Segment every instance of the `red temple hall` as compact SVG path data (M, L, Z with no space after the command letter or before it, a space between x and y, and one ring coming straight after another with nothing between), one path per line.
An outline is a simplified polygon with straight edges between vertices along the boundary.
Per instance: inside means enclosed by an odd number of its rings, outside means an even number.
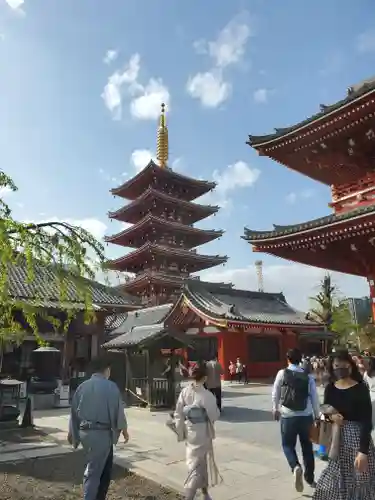
M329 205L332 210L331 215L293 225L274 225L273 229L266 231L256 231L245 228L244 239L248 241L256 252L263 252L297 262L331 270L365 277L369 280L373 312L374 314L375 290L374 284L375 274L375 174L374 167L375 145L375 79L370 79L348 89L346 97L330 106L321 105L319 113L293 126L276 130L273 134L262 136L249 136L248 144L257 150L260 155L266 156L331 188L332 199Z
M122 232L106 238L107 242L134 249L124 256L109 262L108 267L113 270L133 273L135 277L123 285L124 290L141 298L143 305L156 305L174 301L178 296L183 282L194 273L227 262L227 256L199 254L196 248L223 235L223 231L198 229L193 224L217 212L219 207L194 203L194 200L215 188L215 183L191 178L175 172L167 166L168 158L168 133L165 114L165 106L162 105L157 141L157 157L159 164L151 160L142 171L119 187L112 190L113 195L129 200L128 204L114 212L109 213L110 218L129 224Z

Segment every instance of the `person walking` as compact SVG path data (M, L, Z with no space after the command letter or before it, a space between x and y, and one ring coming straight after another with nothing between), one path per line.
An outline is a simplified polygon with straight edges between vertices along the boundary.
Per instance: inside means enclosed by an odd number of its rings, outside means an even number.
M240 357L237 357L236 364L236 376L238 383L242 383L241 382L243 378L243 364L241 361Z
M343 349L333 353L328 364L330 382L325 388L323 409L325 408L334 410L329 417L334 426L339 426L339 440L335 456L329 459L327 467L319 477L312 500L375 500L375 449L371 435L372 425L372 413L371 400L368 388L364 382L357 366L347 350Z
M221 379L221 375L223 375L224 371L220 363L219 363L217 354L216 353L212 360L208 361L206 364L207 373L206 386L209 391L215 396L218 408L221 413L222 407L222 394Z
M77 388L72 401L69 428L68 441L75 449L81 444L86 456L86 466L83 479L83 492L84 500L105 500L110 483L113 464L113 445L117 445L121 432L127 444L129 437L123 403L120 392L116 384L109 380L110 374L110 362L104 357L98 357L91 362L92 376Z
M215 436L214 424L218 419L220 414L213 394L204 387L207 377L207 368L205 364L196 364L192 369L191 373L192 383L183 389L179 396L173 418L173 426L178 437L178 441L185 441L186 447L186 463L188 470L188 474L185 484L185 500L192 500L196 498L197 493L200 489L204 500L211 500L208 490L209 484L214 486L220 482L220 475L214 458L213 443Z
M310 375L300 366L302 359L301 352L295 348L287 351L287 368L279 371L275 380L272 393L273 416L276 421L280 420L282 447L286 458L293 474L294 485L297 492L302 492L304 488L304 480L311 487L315 487L315 462L312 442L310 440L310 430L314 420L318 418L320 413L319 399L314 378ZM296 450L297 437L299 439L303 457L304 468L303 472Z

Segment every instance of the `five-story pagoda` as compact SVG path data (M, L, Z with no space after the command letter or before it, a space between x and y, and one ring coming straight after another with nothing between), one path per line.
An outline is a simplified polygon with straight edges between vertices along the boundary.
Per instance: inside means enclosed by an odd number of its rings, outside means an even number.
M120 186L111 191L113 195L129 200L128 204L116 211L109 213L109 217L131 225L119 233L105 238L107 242L134 249L124 256L108 262L109 269L131 273L136 276L123 285L124 290L141 298L144 305L156 305L173 301L178 296L182 283L194 273L227 262L227 256L211 255L202 255L197 252L196 247L222 236L223 231L197 229L193 224L217 212L220 207L193 203L194 200L215 188L215 183L191 178L175 172L167 166L168 158L168 132L165 115L165 105L162 103L157 142L157 156L158 164L151 160L143 170Z

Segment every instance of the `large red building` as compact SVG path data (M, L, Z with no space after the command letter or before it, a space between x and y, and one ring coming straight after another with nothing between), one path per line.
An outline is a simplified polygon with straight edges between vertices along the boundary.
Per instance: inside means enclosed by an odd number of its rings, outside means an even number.
M249 136L248 144L257 150L260 155L266 156L331 188L332 198L330 205L333 213L321 218L287 226L274 225L273 229L266 231L256 231L245 228L244 239L248 241L256 252L262 252L305 264L364 277L369 280L373 312L375 305L375 162L375 79L371 79L349 88L345 98L330 106L322 105L319 113L293 126L276 130L273 134L262 136Z
M112 190L113 195L129 200L128 204L114 212L109 213L110 218L129 224L122 232L106 238L107 242L134 249L125 255L108 263L108 267L113 270L134 273L135 278L126 283L123 287L127 292L140 297L144 305L156 305L173 301L178 297L183 281L195 273L226 262L227 256L199 254L196 248L223 235L223 231L198 229L193 224L217 212L219 207L194 203L195 199L214 189L215 183L191 178L175 172L167 166L168 158L168 130L166 124L164 104L162 105L157 142L157 157L159 164L152 161L139 173L119 187Z

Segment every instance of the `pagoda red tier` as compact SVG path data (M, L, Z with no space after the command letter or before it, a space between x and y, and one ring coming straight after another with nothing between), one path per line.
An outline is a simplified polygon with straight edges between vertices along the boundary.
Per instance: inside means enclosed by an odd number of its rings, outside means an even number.
M375 79L371 79L350 88L346 98L330 106L321 106L320 113L294 126L283 129L276 129L276 133L266 136L249 136L248 144L255 148L261 155L265 155L288 167L323 183L331 185L332 199L330 206L334 210L334 214L318 219L290 226L276 226L270 231L255 231L245 228L244 239L253 245L253 251L264 252L294 261L323 268L366 277L370 284L370 292L375 313L375 163Z
M172 215L174 219L184 224L191 224L201 220L215 213L219 210L218 206L205 205L184 201L180 199L172 197L151 187L146 190L143 194L127 205L115 211L108 214L110 218L129 223L137 223L148 214L151 214L160 217Z
M217 212L218 207L193 203L193 200L215 188L215 183L198 180L176 173L167 167L168 151L168 133L165 123L164 107L162 111L158 132L158 158L160 166L152 161L138 174L118 188L111 191L113 194L131 200L126 206L109 214L109 218L133 224L115 235L106 237L106 242L137 249L122 257L108 262L108 268L113 270L134 273L135 277L123 285L124 290L140 297L143 304L154 305L173 301L178 295L183 283L191 274L227 262L227 256L198 254L193 248L222 236L223 231L198 229L192 224Z
M185 225L179 222L175 222L172 218L159 217L149 214L144 217L141 221L110 237L105 241L120 245L137 248L143 245L147 241L153 243L159 242L165 244L187 249L190 249L213 240L223 235L223 231L211 230L204 230L196 228L191 225ZM159 235L163 232L163 236Z

